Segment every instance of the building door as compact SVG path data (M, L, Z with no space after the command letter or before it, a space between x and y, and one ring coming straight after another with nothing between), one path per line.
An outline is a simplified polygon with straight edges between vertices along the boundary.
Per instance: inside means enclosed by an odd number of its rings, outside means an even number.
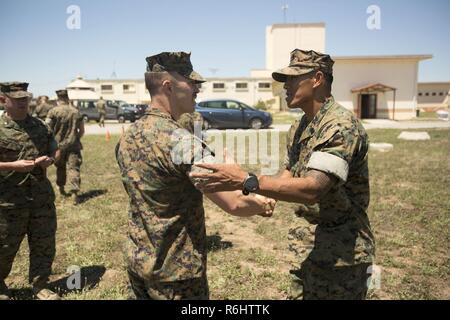
M361 119L369 119L376 118L377 94L362 94L361 97Z

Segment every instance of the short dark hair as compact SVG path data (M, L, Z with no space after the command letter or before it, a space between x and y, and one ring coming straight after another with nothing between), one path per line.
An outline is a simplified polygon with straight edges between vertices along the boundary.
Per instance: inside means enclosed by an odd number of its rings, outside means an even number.
M145 85L151 96L157 94L164 80L175 80L179 81L179 78L185 78L178 73L179 72L173 71L164 71L162 72L146 72L145 75Z
M330 73L324 73L324 75L326 82L329 84L330 88L332 84L334 79L332 74Z
M157 94L161 86L163 80L168 76L168 72L146 72L145 75L145 85L151 96Z

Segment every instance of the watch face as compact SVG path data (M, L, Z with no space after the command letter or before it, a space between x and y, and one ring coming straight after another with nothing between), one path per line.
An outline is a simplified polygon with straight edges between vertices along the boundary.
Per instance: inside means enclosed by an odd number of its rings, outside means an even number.
M245 189L249 190L250 191L256 191L258 189L259 185L258 180L256 176L250 176L246 181L245 185Z

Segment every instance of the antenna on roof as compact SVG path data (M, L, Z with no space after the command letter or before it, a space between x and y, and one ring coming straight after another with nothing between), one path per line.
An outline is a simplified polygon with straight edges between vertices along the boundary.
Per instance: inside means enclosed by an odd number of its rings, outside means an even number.
M116 65L116 61L114 59L113 66L113 71L111 75L112 80L113 79L116 79L117 77L117 75L115 69Z
M282 6L281 9L283 10L284 22L285 23L287 23L287 11L289 8L290 7L286 4Z

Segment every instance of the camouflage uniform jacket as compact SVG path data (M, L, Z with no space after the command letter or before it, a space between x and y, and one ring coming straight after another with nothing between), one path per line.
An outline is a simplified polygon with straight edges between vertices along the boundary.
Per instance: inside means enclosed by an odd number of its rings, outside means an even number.
M206 235L202 193L195 188L188 176L192 166L174 161L173 154L176 150L179 141L174 133L178 130L184 130L170 115L151 108L142 118L130 127L120 140L116 148L116 156L121 172L123 183L130 199L129 205L128 260L129 270L150 281L175 281L202 277L206 275Z
M35 109L33 113L33 115L35 115L42 120L45 121L46 118L50 110L54 108L52 105L45 103L41 104L38 104Z
M83 119L79 111L75 107L64 104L56 107L50 110L47 116L46 122L52 130L59 147L63 151L78 151L82 149L80 138L78 132L82 124Z
M51 131L45 123L39 119L29 116L25 119L21 121L14 121L5 113L0 118L0 162L12 162L18 160L33 160L41 156L50 156L56 151L57 145ZM35 167L30 173L22 173L11 171L0 171L0 208L9 209L14 209L28 207L32 205L40 206L54 201L54 193L51 184L47 178L44 170L39 167Z
M374 240L367 214L369 202L368 143L368 137L362 125L352 112L337 103L330 97L309 124L305 115L291 127L288 134L286 168L296 177L304 177L308 170L313 169L322 171L333 175L339 180L315 206L300 206L295 213L313 224L317 224L315 231L314 247L307 258L324 267L337 266L347 266L362 263L371 263L375 252Z

